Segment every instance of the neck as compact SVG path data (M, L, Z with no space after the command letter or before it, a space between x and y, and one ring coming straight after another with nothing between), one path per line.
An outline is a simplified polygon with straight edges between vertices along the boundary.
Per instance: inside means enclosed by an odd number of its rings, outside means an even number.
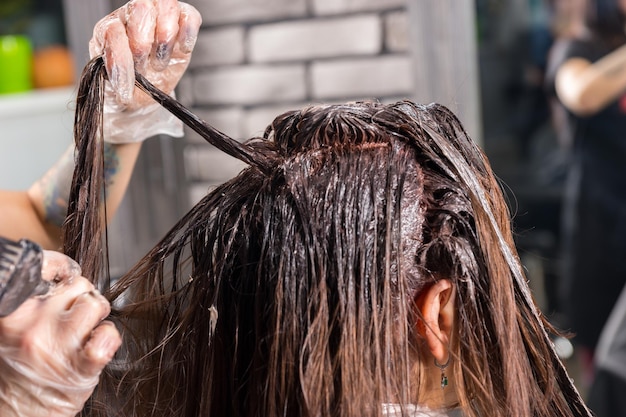
M447 379L447 385L442 387L442 372L439 368L435 366L433 361L429 364L425 364L422 368L423 378L419 395L419 404L424 405L433 410L440 410L453 408L459 405L459 399L457 394L454 373L454 364L452 363L443 371Z

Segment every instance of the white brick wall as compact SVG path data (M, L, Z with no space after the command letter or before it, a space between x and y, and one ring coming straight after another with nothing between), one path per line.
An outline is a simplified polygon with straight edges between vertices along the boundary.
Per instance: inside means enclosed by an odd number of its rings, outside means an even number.
M405 11L400 11L387 14L384 19L385 33L384 40L385 38L385 48L392 52L407 52L409 48L409 43L408 13Z
M311 66L311 85L313 99L335 99L344 97L361 98L378 97L388 95L410 94L413 80L411 64L411 59L404 55L387 56L356 60L347 60L316 62Z
M305 69L303 65L295 64L294 65L266 66L261 65L227 68L199 74L194 78L194 96L196 104L221 105L230 105L237 104L250 105L266 103L274 103L282 101L299 101L304 99L306 95L305 86Z
M186 176L191 180L198 179L215 184L228 180L234 176L248 165L238 160L225 154L221 151L211 146L207 145L202 147L196 146L188 146L185 150L184 155Z
M210 125L231 137L237 139L242 139L246 137L243 132L242 128L244 125L245 113L241 107L234 106L232 107L222 107L209 109L195 108L191 109L195 114ZM190 143L201 144L206 144L206 140L198 134L189 128L185 126L185 137Z
M245 116L243 130L245 138L258 137L262 136L266 128L274 119L278 115L291 110L302 108L306 104L302 103L296 103L294 104L285 104L266 106L256 107L247 112Z
M311 19L257 26L251 29L249 42L250 58L251 62L266 62L292 60L308 60L312 59L366 54L371 55L380 53L383 42L382 38L381 21L377 13L337 19L325 20L315 20Z
M245 56L244 45L244 29L240 26L228 26L230 27L201 31L198 37L190 63L190 68L205 66L237 64L241 64L244 60Z
M182 77L177 86L175 93L177 100L187 107L192 107L194 103L193 90L193 78L188 75Z
M229 23L244 23L302 17L307 13L307 5L306 0L188 0L188 3L196 7L201 14L205 25L219 25Z
M323 15L336 14L340 14L352 12L380 10L385 10L395 8L405 7L408 1L414 1L412 0L312 0L312 7L315 14Z

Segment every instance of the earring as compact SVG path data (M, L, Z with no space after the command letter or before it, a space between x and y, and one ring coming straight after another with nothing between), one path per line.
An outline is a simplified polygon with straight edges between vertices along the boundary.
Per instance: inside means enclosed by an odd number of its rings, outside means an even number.
M450 360L450 355L448 355L448 359L447 360L444 364L440 364L438 363L436 358L434 359L434 363L436 367L438 367L441 371L441 388L444 389L448 384L448 378L445 373L445 369L449 366Z

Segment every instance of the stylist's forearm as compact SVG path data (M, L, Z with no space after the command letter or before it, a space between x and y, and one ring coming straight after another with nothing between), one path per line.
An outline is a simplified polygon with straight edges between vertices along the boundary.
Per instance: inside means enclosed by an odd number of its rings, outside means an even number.
M599 60L593 63L581 58L572 58L562 65L556 75L556 87L560 100L573 112L582 115L594 114L601 110L622 95L626 89L626 46L622 46Z
M115 144L105 143L105 165L106 205L107 220L111 220L118 208L124 196L143 142L137 142L133 143L125 143Z
M28 197L41 225L47 236L39 236L35 238L45 249L57 249L61 242L61 235L60 231L66 216L69 196L74 166L74 147L70 146L60 159L38 180L28 189ZM105 154L106 212L109 220L113 216L120 204L128 184L138 155L141 147L141 143L115 144L105 143Z

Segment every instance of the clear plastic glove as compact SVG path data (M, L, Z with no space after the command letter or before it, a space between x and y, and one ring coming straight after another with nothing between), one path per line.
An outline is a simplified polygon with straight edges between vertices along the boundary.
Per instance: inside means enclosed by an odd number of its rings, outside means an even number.
M91 58L103 54L109 81L106 88L104 114L104 140L111 143L122 143L139 142L157 134L167 134L171 136L180 137L183 133L182 123L144 93L134 86L134 71L136 70L164 92L171 94L188 66L201 23L201 15L192 5L175 0L132 0L102 19L96 24L89 46Z
M110 313L110 305L88 280L80 275L80 267L73 260L58 252L44 251L43 278L58 283L47 295L30 298L14 312L0 320L0 416L5 417L74 416L79 412L97 384L103 367L110 361L122 342L119 333L111 322L102 320Z

